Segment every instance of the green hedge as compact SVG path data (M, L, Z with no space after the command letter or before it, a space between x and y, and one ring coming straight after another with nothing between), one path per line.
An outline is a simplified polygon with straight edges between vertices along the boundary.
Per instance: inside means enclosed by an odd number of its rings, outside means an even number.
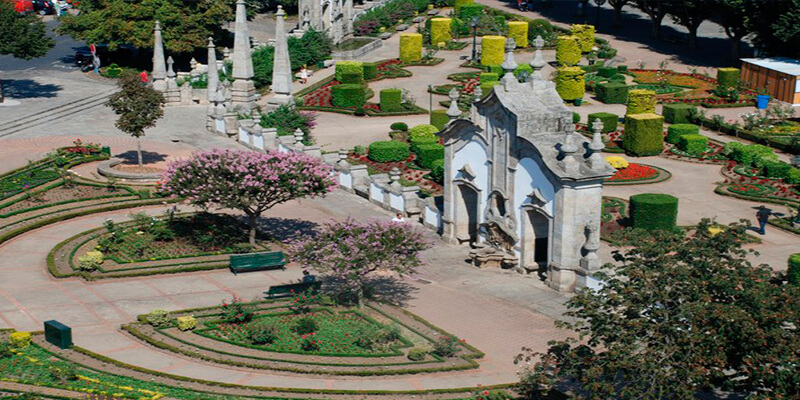
M655 113L656 100L654 91L641 89L635 89L628 92L628 100L627 104L626 115L636 114Z
M605 133L612 132L616 130L618 125L619 116L612 113L600 112L598 113L593 113L588 115L587 124L589 130L593 132L592 124L596 119L600 119L603 124L602 132Z
M419 147L431 144L439 144L439 139L435 137L423 136L418 137L413 137L409 139L410 147L410 151L415 154L418 154L419 150Z
M436 137L436 133L440 130L434 126L430 124L421 124L415 126L410 129L410 139L414 139L418 137L424 136L431 137Z
M630 197L630 215L632 227L650 230L670 230L675 228L677 223L678 199L670 195L662 194L645 193L636 195Z
M430 114L430 125L434 126L440 130L442 130L449 120L449 118L446 114L447 110L443 110L439 109L440 110L432 110Z
M335 80L342 82L344 74L349 73L356 73L363 77L364 75L364 67L362 62L356 61L338 61L335 65Z
M481 15L483 12L483 6L479 4L464 4L459 10L459 16L462 21L467 21L467 22L471 21L473 17Z
M377 78L378 74L377 64L372 62L365 62L367 63L363 63L363 79L366 80L372 80L376 78Z
M353 72L346 72L341 74L341 78L340 82L343 84L361 84L364 82L364 78L362 74Z
M735 161L744 165L758 168L762 168L765 163L772 161L778 161L778 157L770 147L757 144L747 145L740 142L730 142L725 144L723 151L723 154Z
M736 68L717 68L717 82L718 86L725 88L738 88L740 83L740 70Z
M479 80L480 84L482 84L490 82L495 82L499 81L499 76L497 73L493 73L489 72L490 73L481 73L479 76Z
M800 285L800 253L795 253L790 256L788 260L787 280L791 284L796 285Z
M650 156L660 154L663 150L663 117L652 113L628 115L625 119L625 132L623 136L623 147L627 154L637 156Z
M708 144L708 138L702 135L698 134L688 134L679 136L676 146L682 151L694 156L699 156L707 150Z
M404 122L395 122L390 125L390 129L394 131L401 131L405 132L409 129L408 125Z
M332 104L337 107L362 107L366 102L366 86L359 84L341 84L332 87Z
M575 112L573 112L572 115L572 120L574 124L576 124L580 122L581 117L579 113Z
M616 68L612 67L600 67L599 69L598 67L597 75L608 78L610 78L613 76L618 74L618 72Z
M791 165L782 161L769 161L764 164L762 170L762 174L767 177L777 179L784 179L788 177L792 169Z
M444 159L433 160L431 167L430 177L435 183L443 184L444 179Z
M695 135L699 134L699 126L692 124L684 123L679 124L674 124L668 127L667 131L666 142L673 144L677 144L680 137L684 135Z
M613 82L598 84L595 88L595 94L600 101L606 104L627 104L628 98L629 86L623 83Z
M410 156L409 146L407 143L398 141L380 141L376 142L372 142L369 146L368 158L373 161L378 162L389 162L404 161Z
M568 101L582 98L585 93L585 71L578 67L561 67L557 69L557 73L555 81L556 90L563 100Z
M684 103L663 104L662 113L665 119L665 122L673 124L682 124L691 122L690 117L692 114L692 110L696 110L696 106Z
M402 110L402 91L399 89L384 89L380 91L380 107L381 111L385 111L389 112Z
M416 151L416 163L422 168L431 170L433 161L444 159L444 146L437 143L433 144L426 144L418 145Z

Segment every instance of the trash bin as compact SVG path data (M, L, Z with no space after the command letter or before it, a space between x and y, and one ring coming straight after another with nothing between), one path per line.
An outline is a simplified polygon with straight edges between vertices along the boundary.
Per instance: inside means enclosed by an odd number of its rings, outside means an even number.
M757 95L757 109L765 109L769 106L768 105L770 99L770 95Z

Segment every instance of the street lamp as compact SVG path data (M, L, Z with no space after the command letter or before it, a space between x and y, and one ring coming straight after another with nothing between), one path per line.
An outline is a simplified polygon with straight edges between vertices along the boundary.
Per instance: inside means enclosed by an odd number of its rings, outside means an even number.
M606 0L594 0L594 1L596 5L596 21L595 28L597 31L599 24L600 10L602 5L606 4Z
M477 62L477 49L476 51L477 42L476 38L477 38L478 16L474 16L471 21L471 25L473 32L473 38L472 57L472 61L473 63Z

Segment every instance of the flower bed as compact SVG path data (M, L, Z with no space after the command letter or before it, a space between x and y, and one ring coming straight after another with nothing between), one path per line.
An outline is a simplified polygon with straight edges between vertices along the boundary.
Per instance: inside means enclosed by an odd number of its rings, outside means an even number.
M736 183L729 186L727 190L733 193L749 196L761 196L770 194L775 190L770 187L765 185L760 184L746 183Z
M371 160L365 155L350 154L348 162L354 165L368 165L368 170L370 175L377 174L388 173L394 168L398 168L401 172L401 176L400 183L405 186L419 186L423 195L430 196L438 196L444 193L443 186L433 181L428 178L429 170L420 169L414 164L415 156L412 154L407 160L399 162L379 163Z
M734 101L714 95L712 91L717 85L716 80L703 75L687 73L680 73L669 70L658 70L630 69L629 73L634 76L634 81L642 85L654 87L657 93L656 99L662 103L675 103L679 102L699 105L710 108L727 107L747 107L755 104L754 93L750 91L746 91L739 95L739 99ZM665 88L686 88L683 90L672 91Z
M688 161L709 164L722 164L727 162L728 158L722 154L723 146L713 141L709 141L707 150L700 155L695 155L684 152L674 146L669 147L669 151L661 153L669 158L675 158L684 161Z
M606 184L640 183L653 183L653 181L661 182L668 178L666 171L647 165L634 163L630 163L628 167L619 169L617 171L614 175L606 180Z

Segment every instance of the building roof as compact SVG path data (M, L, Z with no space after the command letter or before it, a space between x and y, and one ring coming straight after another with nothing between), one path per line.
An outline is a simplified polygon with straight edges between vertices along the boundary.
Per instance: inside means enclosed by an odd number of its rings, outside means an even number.
M800 76L800 60L782 57L777 57L773 58L749 58L741 59L741 61L790 75Z

